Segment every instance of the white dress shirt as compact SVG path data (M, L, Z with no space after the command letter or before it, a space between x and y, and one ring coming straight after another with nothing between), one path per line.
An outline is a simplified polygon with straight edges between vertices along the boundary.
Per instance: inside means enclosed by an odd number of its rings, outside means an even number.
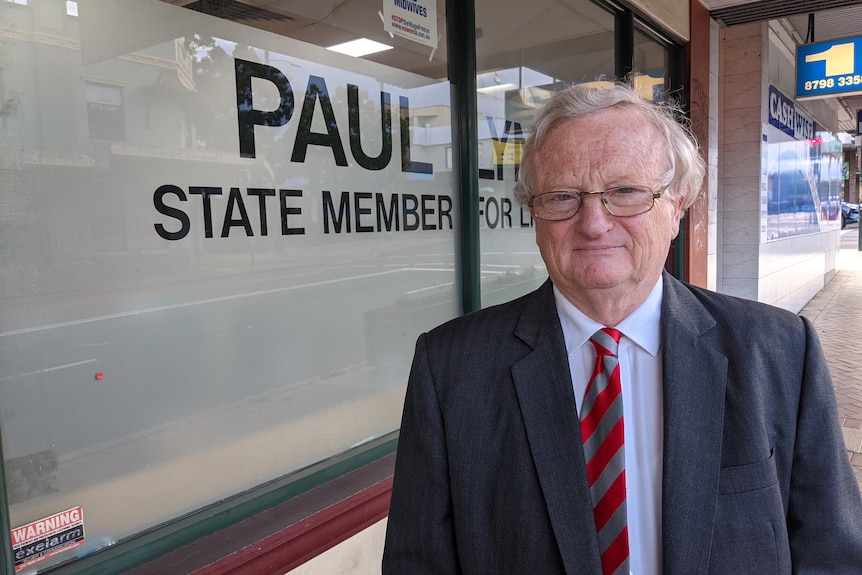
M661 496L663 445L663 417L660 321L663 284L660 279L642 305L618 325L612 326L623 334L618 353L619 357L624 409L628 528L630 549L630 570L633 575L661 575ZM604 326L584 315L554 287L554 291L558 313L563 329L576 403L579 410L595 364L595 351L589 340L592 335Z

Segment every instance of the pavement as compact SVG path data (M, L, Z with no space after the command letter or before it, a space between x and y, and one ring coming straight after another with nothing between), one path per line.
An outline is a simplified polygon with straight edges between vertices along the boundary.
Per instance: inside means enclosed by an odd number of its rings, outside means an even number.
M859 225L854 223L841 232L841 247L838 257L838 272L810 302L799 313L810 319L818 332L832 376L838 405L838 415L843 431L849 457L862 490L862 370L860 364L862 353L862 252L858 248Z

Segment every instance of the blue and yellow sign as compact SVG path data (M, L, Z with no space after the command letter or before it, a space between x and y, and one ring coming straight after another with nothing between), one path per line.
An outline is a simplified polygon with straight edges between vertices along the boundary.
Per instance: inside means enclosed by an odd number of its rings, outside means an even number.
M824 97L834 95L847 95L853 93L862 93L862 38L847 39L797 46L796 69L797 80L796 99Z

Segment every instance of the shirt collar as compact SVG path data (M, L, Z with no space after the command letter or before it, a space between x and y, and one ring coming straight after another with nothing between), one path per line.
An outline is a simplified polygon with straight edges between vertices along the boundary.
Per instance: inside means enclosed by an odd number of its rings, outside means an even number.
M650 292L644 302L619 324L614 327L645 351L654 357L658 354L661 342L660 330L661 305L663 294L663 282L661 276ZM588 342L594 333L604 326L587 316L577 308L554 286L553 290L558 313L566 339L569 354Z

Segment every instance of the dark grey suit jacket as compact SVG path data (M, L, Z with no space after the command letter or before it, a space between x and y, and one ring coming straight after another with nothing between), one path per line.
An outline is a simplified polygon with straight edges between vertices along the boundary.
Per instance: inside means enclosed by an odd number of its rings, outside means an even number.
M663 574L862 574L862 504L838 425L833 387L817 337L809 321L787 311L694 288L665 275L661 325L664 397L664 445L662 517ZM601 574L570 371L551 286L549 281L538 290L513 302L457 318L419 337L406 396L383 562L383 574Z

